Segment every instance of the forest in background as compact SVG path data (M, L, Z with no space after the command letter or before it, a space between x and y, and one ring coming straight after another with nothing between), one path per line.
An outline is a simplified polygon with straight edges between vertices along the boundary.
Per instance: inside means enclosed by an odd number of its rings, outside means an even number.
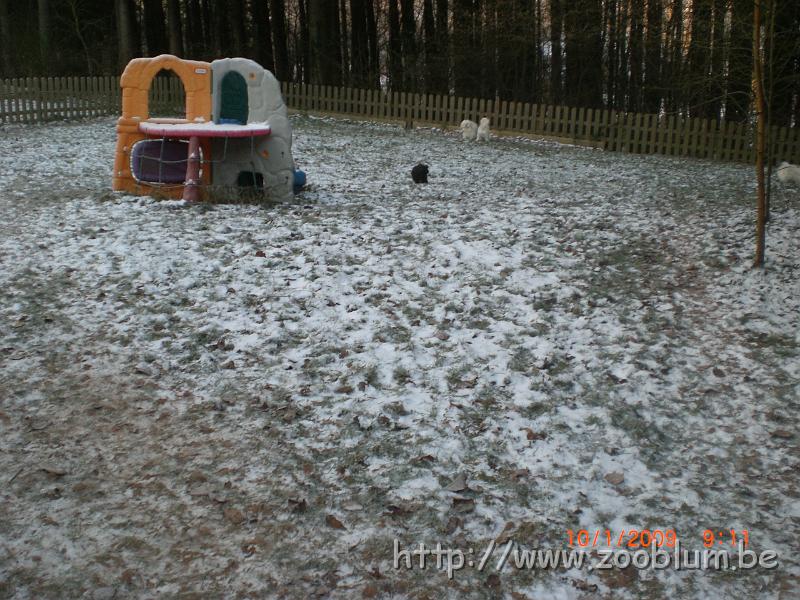
M254 59L286 81L455 95L518 101L744 121L751 118L754 0L225 0L0 0L0 77L119 74L129 58L169 53L202 61L239 55ZM761 0L769 123L780 126L800 125L800 2L796 0Z

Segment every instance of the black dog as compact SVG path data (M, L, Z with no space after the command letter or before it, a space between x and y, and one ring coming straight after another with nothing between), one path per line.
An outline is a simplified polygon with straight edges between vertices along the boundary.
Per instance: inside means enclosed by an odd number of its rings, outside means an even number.
M428 183L428 177L429 167L422 163L420 163L413 167L411 171L411 175L413 180L415 184L424 183Z

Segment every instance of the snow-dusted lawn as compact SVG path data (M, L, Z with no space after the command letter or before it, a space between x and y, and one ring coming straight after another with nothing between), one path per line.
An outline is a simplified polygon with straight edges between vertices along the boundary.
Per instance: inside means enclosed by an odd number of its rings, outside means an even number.
M297 117L295 155L314 187L291 206L178 206L109 192L115 135L113 120L0 130L0 597L193 597L598 598L796 598L800 591L798 471L800 262L800 189L776 190L766 273L752 272L752 178L748 166L640 156L507 139L467 146L453 133ZM393 540L474 550L477 555L505 529L525 548L566 548L567 530L646 529L675 529L686 548L702 548L702 530L748 530L752 549L779 551L780 567L769 571L706 573L683 571L492 570L500 551L483 571L466 567L451 580L435 569L393 570ZM419 158L431 163L430 185L413 186L408 173ZM449 484L463 472L468 488L454 493Z

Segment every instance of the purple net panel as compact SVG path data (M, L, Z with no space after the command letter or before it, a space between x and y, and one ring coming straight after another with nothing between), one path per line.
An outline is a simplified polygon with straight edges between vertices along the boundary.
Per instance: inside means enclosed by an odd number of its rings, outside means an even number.
M131 156L131 169L134 176L138 181L150 183L179 184L184 183L187 169L188 145L187 141L164 139L142 140L133 145Z

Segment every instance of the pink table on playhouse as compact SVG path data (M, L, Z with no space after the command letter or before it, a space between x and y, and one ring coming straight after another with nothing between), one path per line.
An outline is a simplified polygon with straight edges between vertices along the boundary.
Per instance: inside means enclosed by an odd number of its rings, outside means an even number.
M254 123L243 125L207 123L185 123L144 121L139 124L139 130L147 136L160 136L166 139L189 139L187 167L184 184L183 199L187 201L194 202L200 200L200 138L238 138L267 136L271 134L271 129L268 123Z

